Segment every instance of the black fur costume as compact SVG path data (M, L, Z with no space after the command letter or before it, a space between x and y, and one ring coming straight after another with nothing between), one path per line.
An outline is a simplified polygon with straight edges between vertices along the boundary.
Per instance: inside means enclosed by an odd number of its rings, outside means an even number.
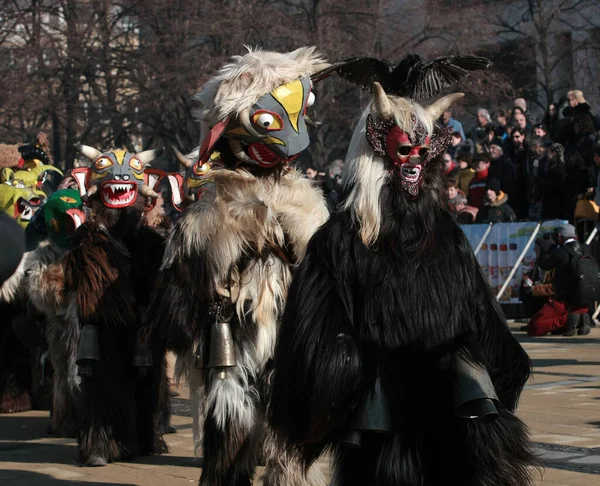
M379 194L370 194L381 210L379 233L371 245L364 244L353 202L347 199L345 209L334 215L313 237L291 285L276 349L270 414L271 422L279 434L308 466L328 448L334 450L333 486L459 485L480 486L522 486L532 483L530 466L535 462L530 451L526 427L513 413L522 389L530 373L530 359L513 336L463 233L443 206L443 163L439 155L423 167L423 181L416 198L408 196L399 177L387 165ZM460 355L466 361L485 366L497 393L497 419L490 421L464 419L456 415L453 399L456 361ZM346 435L363 403L379 382L389 416L389 432L362 432L360 447L346 446ZM349 199L358 173L344 175ZM384 163L370 152L371 163ZM364 138L364 125L356 130Z
M77 230L73 243L73 249L66 255L64 291L67 295L76 294L77 317L81 328L86 325L98 326L101 361L93 370L91 376L83 376L81 382L81 406L77 434L81 462L89 465L126 459L142 454L156 454L168 451L157 424L168 400L168 387L164 354L154 353L154 366L146 368L147 374L140 374L139 368L134 366L138 333L164 248L164 239L152 230L144 226L142 220L143 198L139 198L135 205L124 209L109 209L98 204L94 218Z

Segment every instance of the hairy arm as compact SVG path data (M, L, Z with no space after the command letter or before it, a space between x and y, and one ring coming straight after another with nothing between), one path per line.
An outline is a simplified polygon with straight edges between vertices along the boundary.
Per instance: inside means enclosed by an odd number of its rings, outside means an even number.
M316 458L341 429L348 419L356 402L362 376L359 352L353 337L351 298L349 294L350 287L345 281L344 274L348 269L340 259L342 241L336 241L337 247L332 245L335 240L327 229L328 223L313 238L292 282L275 352L275 369L270 407L272 423L281 437L301 450L305 461L309 463Z

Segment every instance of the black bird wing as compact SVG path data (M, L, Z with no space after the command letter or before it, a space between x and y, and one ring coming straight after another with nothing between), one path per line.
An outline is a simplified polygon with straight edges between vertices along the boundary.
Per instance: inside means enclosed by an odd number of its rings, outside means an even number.
M406 56L400 63L395 66L388 61L375 58L352 58L335 64L311 76L312 82L317 82L330 76L336 74L350 82L368 91L372 91L372 84L376 81L380 83L387 94L408 97L419 100L430 98L468 75L471 71L486 69L490 67L492 63L487 58L472 56L451 56L441 57L429 62L423 63L418 55L410 55Z
M409 86L407 87L410 92L409 96L414 99L420 100L430 98L467 76L473 71L488 69L492 64L490 60L486 58L474 56L448 56L438 58L432 61L419 65L415 65L409 77Z

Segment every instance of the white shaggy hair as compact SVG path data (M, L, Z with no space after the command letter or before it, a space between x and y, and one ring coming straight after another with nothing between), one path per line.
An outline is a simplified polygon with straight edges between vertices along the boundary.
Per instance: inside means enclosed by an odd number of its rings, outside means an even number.
M385 180L389 175L385 167L383 159L374 153L366 138L366 121L373 108L372 101L359 118L350 143L343 171L344 188L347 195L343 209L351 211L354 222L365 245L369 246L375 243L378 237L381 224L381 213L380 194ZM402 98L389 96L397 124L406 132L410 134L416 122L411 118L411 114L415 115L416 119L422 123L429 135L433 133L433 120L430 113L423 107L417 104L413 104Z
M279 53L246 46L248 53L242 56L233 56L231 62L223 66L214 77L207 81L200 91L192 98L202 104L201 110L194 110L193 114L201 124L201 141L207 134L211 125L230 116L235 116L245 109L249 109L261 97L283 84L287 83L304 76L309 76L329 66L323 57L316 51L316 47L302 47L288 53Z

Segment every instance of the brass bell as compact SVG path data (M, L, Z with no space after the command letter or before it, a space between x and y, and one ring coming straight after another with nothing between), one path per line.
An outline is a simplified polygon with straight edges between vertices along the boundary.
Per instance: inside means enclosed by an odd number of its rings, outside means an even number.
M91 376L93 367L98 365L101 359L99 337L99 331L98 327L94 325L86 324L82 328L80 333L76 363L79 368L79 374L82 376Z
M483 367L469 361L462 356L458 356L456 359L454 390L454 404L457 415L462 418L471 419L478 419L493 420L499 415L496 406L498 399L494 386L488 373Z
M217 368L217 372L216 377L220 379L225 379L227 375L226 368L237 367L236 352L230 324L227 322L214 322L211 328L210 341L209 361L206 368Z
M133 366L139 368L138 372L141 375L147 375L147 367L153 367L153 358L151 350L148 344L144 343L139 337L136 340L136 344L135 353L133 361Z
M366 395L349 424L348 430L341 440L346 446L360 447L361 443L361 436L363 432L387 433L391 431L391 418L389 402L383 390L379 373L378 371L373 389Z

